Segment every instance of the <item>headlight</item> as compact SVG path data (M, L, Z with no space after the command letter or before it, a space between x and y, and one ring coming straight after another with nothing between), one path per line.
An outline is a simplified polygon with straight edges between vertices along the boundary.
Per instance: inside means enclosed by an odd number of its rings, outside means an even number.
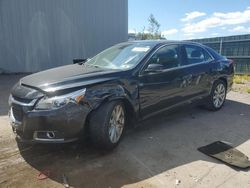
M70 102L72 102L77 104L81 103L80 102L84 97L86 90L86 88L85 88L81 90L80 90L64 95L52 97L45 97L41 99L40 100L35 107L36 110L41 110L56 109L60 108L64 106Z

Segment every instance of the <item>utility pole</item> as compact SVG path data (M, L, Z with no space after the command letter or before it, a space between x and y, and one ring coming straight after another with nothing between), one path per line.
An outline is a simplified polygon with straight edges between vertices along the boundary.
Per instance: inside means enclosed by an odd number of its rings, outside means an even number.
M221 55L222 51L222 39L221 37L220 43L220 47L219 52L221 56L222 54Z

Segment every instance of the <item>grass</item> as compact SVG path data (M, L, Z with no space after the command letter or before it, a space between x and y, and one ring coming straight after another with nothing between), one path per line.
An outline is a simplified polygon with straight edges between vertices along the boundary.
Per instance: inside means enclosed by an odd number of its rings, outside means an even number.
M246 75L235 75L233 81L234 83L239 84L244 84L249 81L250 81L250 76Z
M248 88L247 90L247 94L248 92L250 95L250 88Z
M233 91L242 93L246 93L250 94L250 75L235 75L233 80L234 84L232 88Z

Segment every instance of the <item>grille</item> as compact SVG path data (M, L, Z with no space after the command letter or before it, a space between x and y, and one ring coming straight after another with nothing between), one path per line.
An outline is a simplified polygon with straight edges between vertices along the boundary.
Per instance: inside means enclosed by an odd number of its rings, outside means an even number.
M23 118L23 114L22 109L21 109L17 107L13 106L12 109L13 115L16 120L21 122Z

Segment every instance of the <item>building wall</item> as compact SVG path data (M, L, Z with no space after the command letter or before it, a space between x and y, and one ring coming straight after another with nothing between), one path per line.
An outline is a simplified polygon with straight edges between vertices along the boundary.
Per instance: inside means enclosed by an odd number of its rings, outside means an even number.
M92 56L104 49L112 45L120 42L127 41L128 35L128 4L127 0L0 0L0 72L34 72L58 66L72 63L72 58L87 58Z
M236 64L236 73L243 74L250 74L250 34L246 35L240 35L224 37L209 38L192 40L193 41L199 42L204 44L212 48L218 52L222 55L234 60Z

